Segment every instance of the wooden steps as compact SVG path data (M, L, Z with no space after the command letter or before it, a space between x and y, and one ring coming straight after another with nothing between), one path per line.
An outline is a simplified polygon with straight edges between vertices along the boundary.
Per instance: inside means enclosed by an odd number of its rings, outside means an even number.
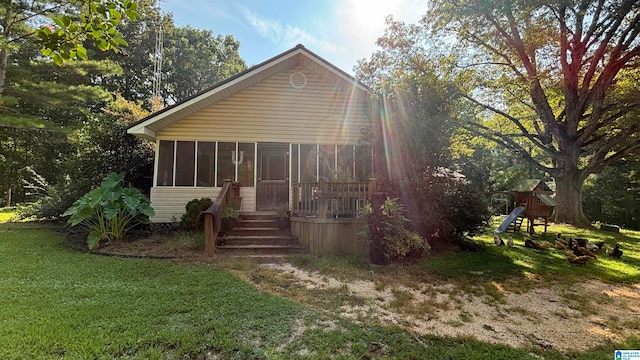
M223 235L219 236L216 242L216 251L218 254L244 257L265 257L281 256L294 253L300 253L307 250L298 241L297 237L292 236L290 228L282 229L278 228L276 213L261 213L243 213L234 228Z
M524 219L524 216L519 216L510 224L507 230L507 232L511 232L516 233L520 232L521 227Z

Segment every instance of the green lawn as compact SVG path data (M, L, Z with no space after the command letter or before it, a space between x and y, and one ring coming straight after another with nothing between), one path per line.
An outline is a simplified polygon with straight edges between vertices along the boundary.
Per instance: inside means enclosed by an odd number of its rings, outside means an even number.
M610 359L615 348L640 348L640 343L613 344L587 353L565 354L537 349L519 349L485 344L474 340L415 335L399 329L354 324L275 296L262 293L214 264L200 264L158 260L126 259L73 252L62 245L64 236L51 230L11 227L0 224L0 353L0 359L35 359L138 358L142 359L249 358L319 358L495 359L535 359L542 355L545 359Z

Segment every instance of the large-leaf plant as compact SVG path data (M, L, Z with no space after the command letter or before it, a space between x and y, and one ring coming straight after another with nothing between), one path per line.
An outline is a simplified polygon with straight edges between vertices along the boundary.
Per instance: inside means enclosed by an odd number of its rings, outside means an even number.
M154 211L150 204L149 199L136 188L124 188L120 185L125 175L111 172L102 182L100 187L89 192L76 201L70 208L66 210L63 216L70 216L68 222L72 227L80 224L88 229L87 245L92 251L102 241L120 240L128 230L141 223L145 224L149 222L149 216L154 216Z

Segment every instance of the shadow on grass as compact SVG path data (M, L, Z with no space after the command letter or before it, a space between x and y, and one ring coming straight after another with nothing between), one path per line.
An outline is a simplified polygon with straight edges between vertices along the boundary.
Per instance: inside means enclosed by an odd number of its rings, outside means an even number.
M552 246L547 250L536 250L524 247L523 234L504 234L503 238L513 237L517 246L511 247L493 245L492 233L474 237L477 242L485 245L485 251L476 253L460 252L451 252L424 259L415 265L415 269L443 278L458 278L500 281L522 277L534 277L548 281L565 281L581 277L589 277L612 282L640 282L640 234L636 232L626 232L618 234L605 232L595 229L591 230L577 229L564 226L552 226L547 235L536 235L535 239L541 241L549 241ZM567 261L563 250L556 249L553 245L553 240L558 232L569 237L581 237L596 241L604 241L611 246L618 242L624 253L621 259L610 258L602 251L598 259L594 259L584 266L573 264Z

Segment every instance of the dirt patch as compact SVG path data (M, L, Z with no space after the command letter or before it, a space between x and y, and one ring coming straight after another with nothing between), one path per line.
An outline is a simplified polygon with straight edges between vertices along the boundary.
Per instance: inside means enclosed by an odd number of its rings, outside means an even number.
M300 291L314 291L322 289L348 295L363 300L358 302L349 301L332 308L325 309L357 322L396 325L418 333L458 337L470 337L485 342L519 347L534 346L566 352L574 350L583 351L610 340L615 341L637 334L640 329L640 310L637 305L637 300L640 295L640 286L613 285L594 280L569 287L539 287L520 293L509 292L497 284L493 284L494 288L480 291L462 291L453 283L423 284L410 287L395 285L387 279L361 280L346 281L340 280L318 273L305 271L286 263L261 265L266 269L299 285ZM272 288L256 282L258 287L278 294L278 287ZM291 288L287 287L287 296L291 296ZM301 296L295 298L302 299L309 297Z

